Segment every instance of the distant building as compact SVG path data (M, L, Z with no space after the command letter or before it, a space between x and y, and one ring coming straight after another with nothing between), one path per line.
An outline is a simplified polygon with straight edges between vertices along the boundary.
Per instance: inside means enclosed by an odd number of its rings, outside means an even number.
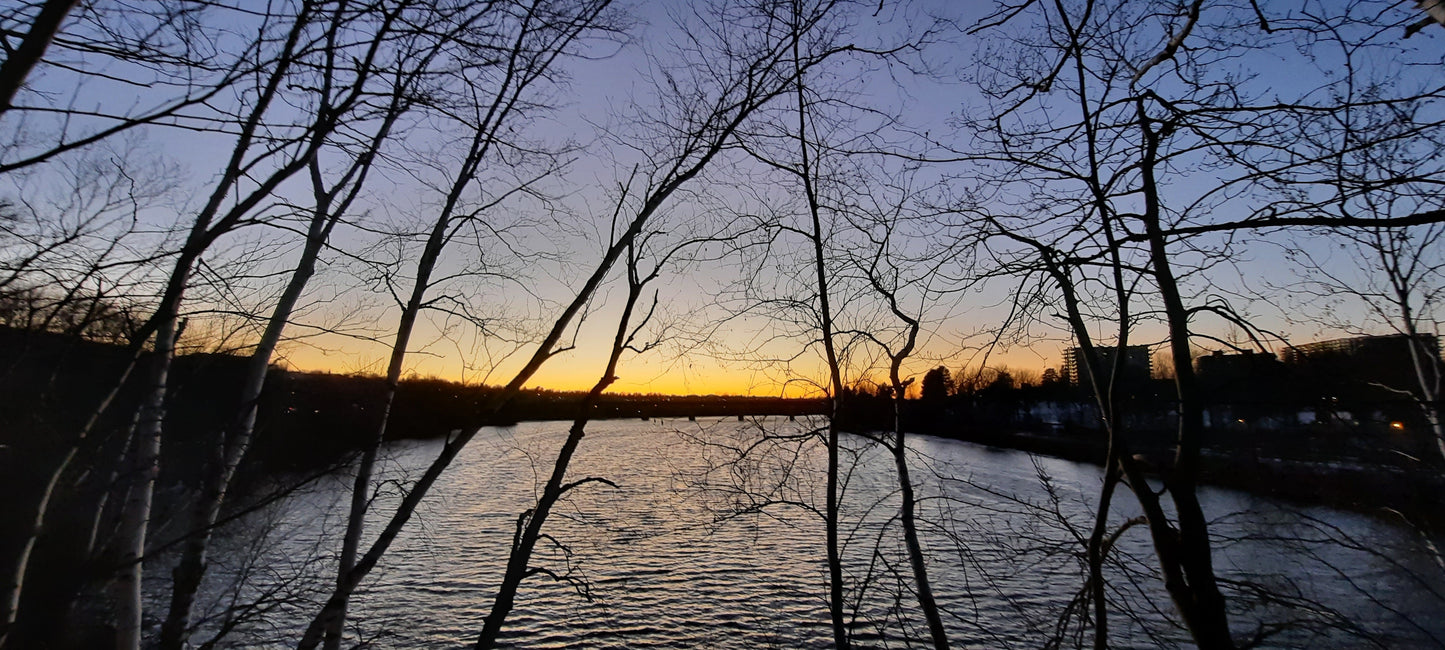
M1249 350L1239 353L1227 353L1217 350L1207 355L1196 357L1194 361L1196 374L1203 380L1208 380L1219 383L1230 383L1258 377L1274 372L1280 363L1273 353Z
M1152 362L1148 346L1140 345L1126 346L1119 380L1130 383L1147 381L1151 378ZM1065 379L1071 384L1077 386L1087 386L1088 382L1084 350L1078 347L1067 348L1064 356L1063 373ZM1101 367L1094 370L1105 377L1112 369L1117 348L1113 346L1096 346L1095 350Z
M1365 336L1316 342L1287 348L1283 355L1285 363L1293 368L1299 375L1329 390L1333 397L1342 392L1351 395L1364 395L1360 392L1375 386L1397 391L1414 389L1418 383L1409 337L1401 334L1393 335ZM1438 338L1431 334L1420 334L1415 338L1416 353L1424 352L1427 363L1440 363L1440 350Z
M1408 345L1409 336L1402 334L1366 336L1329 340L1289 347L1283 352L1284 363L1293 364L1347 358L1366 359L1385 364L1412 364L1411 355ZM1437 359L1440 355L1439 340L1432 334L1417 334L1416 339L1421 347Z
M1297 394L1298 383L1287 380L1286 368L1272 353L1247 350L1239 353L1215 352L1194 358L1194 363L1198 385L1204 399L1210 406L1208 417L1216 426L1258 428L1272 428L1267 422L1284 422L1282 404L1288 404L1303 397Z

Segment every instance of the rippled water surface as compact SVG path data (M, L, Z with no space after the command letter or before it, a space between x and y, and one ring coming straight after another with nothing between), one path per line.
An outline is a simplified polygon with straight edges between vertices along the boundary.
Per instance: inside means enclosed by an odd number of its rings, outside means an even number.
M569 478L606 478L580 487L555 509L546 529L554 539L533 561L552 574L529 578L507 623L504 642L519 648L819 648L832 645L825 604L823 528L812 506L822 504L822 450L815 442L784 440L754 448L747 463L728 463L762 437L755 422L595 422L574 460ZM1097 467L951 441L914 437L910 443L932 581L958 647L1041 647L1083 584L1075 533L1086 535L1102 475ZM1263 645L1298 647L1438 647L1445 636L1441 574L1412 531L1382 518L1322 508L1299 509L1245 493L1207 489L1202 496L1218 542L1216 565L1230 590L1235 635L1276 631ZM354 601L349 634L376 647L456 647L474 641L500 578L518 515L533 503L566 431L564 423L532 423L483 431L459 457ZM325 578L343 519L347 477L335 477L228 531L210 592L219 598L237 577L245 577L244 600L266 593L276 604L231 634L249 644L292 644ZM920 646L927 635L915 610L897 521L896 478L890 458L860 438L851 438L843 519L854 635L863 645ZM1159 587L1145 530L1134 526L1121 535L1110 576L1113 632L1120 647L1156 647L1183 639ZM440 447L440 440L391 445L384 475L401 480L420 472ZM1138 513L1131 495L1121 491L1114 510L1118 525ZM770 419L761 423L772 433L797 433L803 424ZM386 511L396 498L395 486L382 490L377 510ZM1294 599L1282 605L1257 596L1266 591ZM262 549L246 564L248 543ZM264 532L270 546L252 541Z

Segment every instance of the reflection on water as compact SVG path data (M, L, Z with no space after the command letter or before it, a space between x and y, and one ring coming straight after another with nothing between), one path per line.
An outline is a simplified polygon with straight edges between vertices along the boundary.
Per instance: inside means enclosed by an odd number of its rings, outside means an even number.
M815 441L787 438L751 449L745 462L732 462L761 437L753 422L595 422L574 461L569 478L605 477L618 485L587 484L556 508L546 527L556 541L541 544L533 564L550 570L525 582L503 642L520 647L819 648L829 646L821 520L809 508L822 503L822 453ZM1098 467L916 436L910 440L931 577L954 643L960 647L1041 647L1056 630L1083 583L1078 535L1087 535L1101 477ZM1294 509L1264 497L1207 489L1202 497L1219 543L1215 563L1231 596L1235 634L1266 634L1265 647L1425 647L1445 639L1440 574L1411 530L1371 517L1324 508ZM532 504L567 428L563 423L530 423L482 432L448 471L353 603L350 635L380 647L457 647L475 639L501 576L517 515ZM223 610L231 583L244 579L240 602L260 599L264 605L227 637L251 645L291 645L328 581L348 478L338 476L232 528L218 546L220 561L209 586L215 613ZM846 549L854 633L864 646L922 646L928 637L908 589L891 459L861 438L850 438L844 507ZM1137 526L1121 535L1110 572L1111 626L1118 647L1157 647L1183 641L1153 570L1146 532ZM399 443L390 447L385 476L402 481L430 461L440 441ZM1115 500L1116 525L1137 515L1130 495L1122 491ZM385 486L374 511L388 513L398 488ZM769 419L773 433L797 433L804 424ZM205 623L212 632L227 622L216 616Z

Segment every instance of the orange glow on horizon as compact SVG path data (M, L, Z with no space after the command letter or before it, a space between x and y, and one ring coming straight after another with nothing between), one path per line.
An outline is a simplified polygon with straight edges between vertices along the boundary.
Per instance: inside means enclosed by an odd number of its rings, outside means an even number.
M695 395L779 397L783 390L777 383L756 380L750 373L702 373L628 371L624 368L619 371L619 378L606 392L626 394L653 394L679 396ZM277 362L289 370L299 372L320 372L344 375L381 376L385 374L384 357L369 362L356 352L324 352L310 347L292 350ZM566 392L586 392L597 382L597 372L579 367L587 364L570 363L565 361L544 366L526 387ZM416 356L403 374L403 380L413 378L431 378L466 384L502 385L512 377L509 373L495 373L490 377L464 376L459 365L450 360ZM786 397L808 397L798 386L788 389Z
M630 394L747 396L800 398L822 396L822 388L798 373L790 376L780 369L769 371L742 364L727 365L709 358L666 359L660 355L626 358L617 371L618 378L606 391L615 394ZM310 345L294 345L277 356L276 363L287 369L304 372L325 372L343 375L384 376L390 347L381 342L334 339L321 341L313 339ZM503 385L511 379L523 360L509 358L487 372L465 362L457 352L436 347L409 353L403 378L432 378L468 385ZM526 387L569 392L588 391L594 386L605 363L605 355L595 347L581 346L545 363ZM1005 366L1038 374L1047 366L1057 364L1056 358L1028 349L1019 348L994 354L988 361L989 367ZM918 359L918 366L905 371L905 379L914 378L910 392L916 392L924 371L941 364L957 375L967 360L933 361ZM847 380L849 384L881 379L877 372ZM826 377L819 367L815 381Z

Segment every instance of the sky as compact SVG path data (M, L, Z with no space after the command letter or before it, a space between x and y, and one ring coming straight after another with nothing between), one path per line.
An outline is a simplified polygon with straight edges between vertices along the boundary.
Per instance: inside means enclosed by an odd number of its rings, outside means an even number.
M685 334L661 341L659 347L645 354L624 356L613 391L633 392L789 395L811 394L823 374L817 364L819 348L804 352L805 361L783 364L746 357L773 334L767 317L752 316L700 343ZM641 3L630 8L638 23L632 31L635 40L616 48L603 44L598 59L568 61L568 83L548 121L575 138L595 137L595 128L626 129L622 115L634 102L647 107L653 89L644 73L649 69L648 51L656 52L675 37L674 16L689 20L687 3ZM476 352L482 344L465 332L459 338L442 334L447 326L435 323L419 332L409 367L411 374L472 382L504 382L525 355L519 351L495 368L476 359L497 358ZM622 293L614 278L595 314L580 330L575 348L543 367L531 385L568 390L590 389L603 367ZM865 83L853 91L857 98L875 101L895 111L907 103L912 123L940 127L953 110L958 90L949 82L890 76L879 70L857 80ZM626 163L586 155L577 157L558 184L571 210L585 223L606 219L612 202L604 189L625 181ZM285 361L297 369L355 372L384 372L384 346L329 337L287 347ZM715 308L710 292L727 283L737 268L725 262L685 270L667 270L658 281L663 307L674 320ZM940 341L918 372L937 364L960 365L966 357L954 349L977 325L957 323L936 323L934 337ZM570 269L574 276L529 278L527 290L559 298L571 295L581 269ZM567 254L585 264L600 255L599 235L569 241ZM727 190L710 189L709 209L739 209L750 199L729 195ZM1019 365L1038 366L1047 358L1027 349L995 354L994 359L1017 357ZM680 197L668 211L685 212L699 208ZM797 340L786 342L773 356L796 355ZM706 328L706 324L687 323L682 329ZM394 311L383 318L397 319Z
M474 383L504 383L530 352L529 344L601 254L616 192L640 158L628 145L642 133L631 118L654 103L658 64L670 63L668 46L682 36L671 18L691 19L686 2L638 2L624 7L633 22L625 42L590 41L587 57L565 61L566 82L548 94L552 109L518 128L537 141L570 148L565 169L540 184L547 201L523 198L500 205L497 219L518 225L513 242L536 257L504 264L487 277L466 277L448 286L493 324L485 336L458 319L434 313L424 319L411 343L407 374ZM800 241L784 236L779 265L756 269L732 257L665 268L657 282L658 312L650 330L657 348L624 358L611 391L642 393L796 395L812 394L824 375L815 336L789 319L791 312L756 305L742 316L730 301L744 278L796 293L807 275ZM278 361L297 370L382 373L398 311L379 289L375 268L348 264L346 251L388 252L380 231L423 222L438 199L420 183L429 172L400 162L379 174L352 224L337 230L328 262L314 282L295 335L278 353ZM956 128L958 118L985 105L973 82L1003 62L997 40L956 31L943 35L915 60L932 66L927 76L902 68L843 66L822 77L837 97L895 116L936 143L964 151L978 144ZM1004 365L1036 371L1056 365L1070 341L1056 316L1043 309L1033 325L995 339L993 329L1007 317L1020 286L1012 279L998 279L930 297L925 313L924 338L904 374L918 376L936 364L954 368ZM1312 305L1289 287L1298 277L1284 264L1285 252L1311 250L1324 257L1337 243L1308 237L1246 234L1233 243L1231 261L1211 269L1195 300L1227 300L1265 329L1309 340L1369 329L1360 307ZM197 209L228 145L223 134L154 128L64 161L72 170L124 159L152 190L134 214L140 225L128 238L136 256L174 235L163 231ZM237 322L228 312L259 309L275 296L276 279L296 249L269 227L254 227L219 241L212 274L246 278L232 294L198 291L190 305L198 336L216 338ZM693 186L673 198L661 217L665 224L703 223L723 229L770 209L796 218L800 210L784 186L766 187L755 160L731 150ZM624 291L615 272L570 338L574 344L543 367L529 385L583 391L600 375ZM1219 64L1237 67L1239 86L1279 97L1300 93L1329 62L1284 47ZM32 80L30 100L122 111L144 105L147 95L128 84L93 78L80 84L62 69L50 68ZM26 198L45 211L81 215L73 190L50 171L6 175L0 193ZM893 183L963 188L980 182L957 161L914 169L893 160L872 170ZM1214 167L1170 179L1170 199L1180 203L1206 193L1233 171ZM941 13L965 28L977 22L984 4L921 2L912 16ZM882 38L904 18L862 12L852 27L865 38ZM850 380L881 379L877 351L858 353ZM405 142L408 151L447 152L448 140L435 134ZM931 251L943 235L919 230L900 253ZM1251 211L1263 199L1243 194L1219 202L1220 210ZM1133 342L1159 343L1164 333L1158 322L1141 322ZM863 306L858 322L877 324L877 304L840 295L837 302ZM1243 339L1228 323L1211 322L1199 328L1222 341ZM38 121L7 120L5 136L21 143ZM1430 30L1409 45L1419 50L1439 46L1445 30ZM1030 186L1003 179L993 189L1022 200ZM1429 69L1405 68L1399 84L1430 79ZM444 266L454 271L477 253L468 249L453 253ZM306 192L299 181L278 190L277 204ZM233 347L249 340L244 326L226 340ZM844 120L870 120L870 113L841 111ZM505 259L505 251L485 248L482 259ZM1062 112L1054 93L1038 103ZM1333 262L1348 266L1352 254L1343 253ZM1309 315L1317 308L1331 320ZM1363 57L1374 66L1391 63Z

